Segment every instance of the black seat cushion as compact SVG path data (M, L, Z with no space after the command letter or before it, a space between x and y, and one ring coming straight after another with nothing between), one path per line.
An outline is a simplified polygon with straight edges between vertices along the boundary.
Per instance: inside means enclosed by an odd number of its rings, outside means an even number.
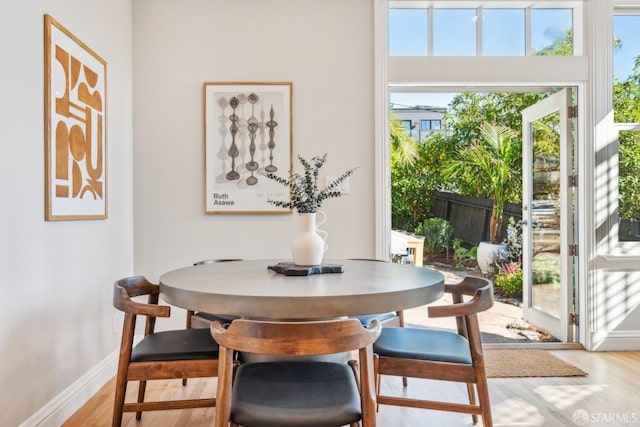
M158 332L147 336L132 349L131 362L150 361L163 361L193 359L205 359L218 358L219 350L218 345L212 337L209 329L186 329L180 330Z
M305 361L303 362L267 362L247 363L239 366L234 381L231 406L231 418L233 422L250 427L332 427L346 425L361 419L361 409L359 393L352 369L345 364L319 361Z
M229 324L231 321L239 318L239 316L227 315L207 313L205 312L196 312L195 315L202 318L206 319L210 321L219 321L222 325Z
M359 320L364 327L368 327L374 319L381 323L387 320L394 319L397 315L393 312L389 312L387 313L383 313L367 315L355 316L349 316Z
M426 329L389 327L383 328L380 335L373 346L373 351L380 356L447 362L471 365L472 361L469 346L467 339L454 332Z

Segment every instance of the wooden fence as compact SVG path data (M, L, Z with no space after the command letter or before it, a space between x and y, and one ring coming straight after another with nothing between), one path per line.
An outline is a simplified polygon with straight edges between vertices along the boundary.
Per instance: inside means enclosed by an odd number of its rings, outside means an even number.
M431 209L432 216L446 219L454 228L454 237L461 238L468 246L475 246L481 241L487 241L489 238L489 229L491 213L492 200L474 197L461 196L457 194L446 192L436 192L434 196L434 202ZM521 205L517 204L506 204L504 212L504 221L502 233L502 239L506 238L506 233L509 217L513 217L517 221L522 220L522 212Z

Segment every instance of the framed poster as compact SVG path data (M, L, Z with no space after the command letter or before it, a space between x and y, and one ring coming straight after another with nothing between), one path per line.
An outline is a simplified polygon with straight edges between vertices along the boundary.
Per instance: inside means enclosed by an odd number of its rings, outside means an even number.
M292 168L292 83L244 83L240 82L224 83L206 82L204 86L204 169L204 184L205 212L209 214L226 213L292 213L291 209L281 208L268 203L269 199L286 200L290 197L288 188L268 178L266 174L271 173L287 178Z
M107 219L106 136L106 62L86 45L51 17L45 14L44 64L45 110L45 220Z

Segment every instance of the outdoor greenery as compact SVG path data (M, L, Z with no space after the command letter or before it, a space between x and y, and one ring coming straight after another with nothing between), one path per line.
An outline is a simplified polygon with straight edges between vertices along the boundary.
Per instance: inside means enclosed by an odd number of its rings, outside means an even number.
M506 202L520 195L522 175L521 168L521 141L516 138L516 134L510 127L484 122L479 127L479 138L472 141L470 145L461 148L455 151L451 160L445 164L443 172L445 178L450 181L464 183L466 187L473 186L478 196L491 198L493 203L490 224L490 232L489 239L491 243L498 243L501 239L504 206Z
M433 132L423 141L416 142L405 131L400 121L393 116L391 120L391 171L392 227L398 229L413 230L426 219L432 216L430 212L434 191L452 191L464 196L497 197L492 191L492 181L490 176L481 176L476 169L468 168L458 170L454 174L451 165L460 161L459 154L471 151L484 142L483 132L487 124L512 131L509 141L514 154L522 144L522 110L547 97L550 93L462 93L455 96L448 106L443 118L443 131ZM619 153L619 217L640 220L640 132L620 132L618 149ZM631 74L626 80L614 82L614 118L616 122L640 123L640 56ZM534 158L553 161L559 157L559 144L557 140L557 117L551 115L549 119L537 121L533 130L534 134L533 142ZM520 157L510 156L510 179L501 200L496 200L495 224L492 228L492 241L499 241L499 218L500 202L521 203L521 186L522 172ZM571 55L573 51L573 35L571 30L552 44L539 50L535 55ZM621 41L616 39L613 46L621 46ZM548 197L553 198L555 194L549 193ZM547 190L557 191L555 187ZM544 188L537 189L544 192Z
M506 244L506 251L500 253L498 258L495 263L495 270L497 273L495 279L495 285L501 288L503 292L503 296L510 297L521 297L523 285L522 258L522 225L521 221L517 222L511 216L508 220Z
M620 218L640 220L640 132L629 132L620 132L618 143L619 169L619 202L618 213ZM615 81L614 88L614 121L621 123L635 123L640 122L640 56L635 59L635 65L630 76L623 81Z
M316 213L320 208L325 199L339 197L343 194L338 189L343 181L348 177L353 174L356 168L349 169L327 185L324 189L320 190L318 184L319 170L326 161L327 153L320 157L316 156L309 161L298 155L298 157L304 169L304 176L297 173L290 172L289 177L285 178L280 177L272 173L267 173L267 177L279 183L289 187L291 196L290 201L273 200L269 199L268 202L278 207L295 209L299 213Z
M431 166L433 156L426 145L416 143L411 136L406 133L401 123L397 117L392 116L390 125L391 149L391 167L392 229L414 230L422 220L428 217L431 206L431 193L437 185L438 175Z
M424 248L425 252L435 254L439 253L450 246L454 230L447 220L433 217L435 218L426 218L415 230L416 234L421 235L425 237L424 244Z
M454 253L453 257L456 269L464 269L466 261L476 261L477 257L477 246L474 246L469 249L463 246L463 241L459 238L454 238L452 242Z
M523 273L520 264L515 262L510 262L498 266L497 274L494 280L495 285L502 289L502 295L506 297L522 297L523 277Z

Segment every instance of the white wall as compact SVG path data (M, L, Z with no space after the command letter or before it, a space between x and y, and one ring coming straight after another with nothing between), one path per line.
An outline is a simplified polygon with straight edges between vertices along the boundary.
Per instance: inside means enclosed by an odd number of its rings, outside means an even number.
M323 208L329 216L324 228L328 233L328 257L374 257L373 112L373 4L368 0L331 0L319 2L292 0L237 0L193 0L187 4L173 0L136 0L134 4L134 163L135 271L154 280L168 270L189 265L200 259L225 257L290 259L290 242L295 225L294 215L205 215L203 207L203 109L202 90L204 82L293 82L293 154L308 157L328 153L328 159L321 171L325 175L337 175L352 167L360 167L351 178L351 193L341 198L327 200ZM300 164L294 159L296 171Z
M0 271L1 275L0 346L0 426L17 426L31 417L29 424L60 425L63 419L45 419L48 411L40 411L46 405L56 405L58 416L70 415L74 409L70 390L80 393L92 393L82 385L83 379L117 348L119 337L113 333L112 283L118 278L133 272L132 186L131 13L130 0L62 0L52 1L20 0L0 3L0 157ZM44 222L44 66L43 41L45 13L50 15L108 62L108 220Z

